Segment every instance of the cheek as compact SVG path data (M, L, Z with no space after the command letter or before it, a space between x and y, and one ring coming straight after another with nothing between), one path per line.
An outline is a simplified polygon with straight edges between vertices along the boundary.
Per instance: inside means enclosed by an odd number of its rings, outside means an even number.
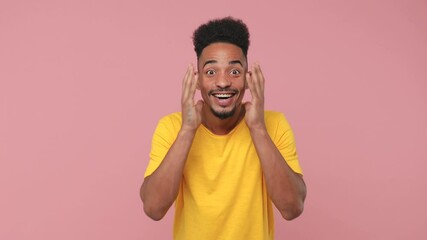
M203 94L204 94L208 95L207 94L212 88L207 81L202 81L202 80L198 82L198 87L199 91Z
M235 80L235 86L236 88L245 89L247 88L246 78L244 77L236 79Z
M202 88L207 89L212 89L210 88L215 87L215 79L213 78L206 78L200 77L198 82L199 84L199 86L202 90Z

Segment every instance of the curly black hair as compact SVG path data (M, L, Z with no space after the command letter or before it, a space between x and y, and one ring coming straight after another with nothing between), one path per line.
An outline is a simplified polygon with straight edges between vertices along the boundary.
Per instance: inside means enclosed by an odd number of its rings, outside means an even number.
M250 42L249 39L250 34L246 25L242 20L229 17L224 18L211 20L205 24L201 25L194 31L193 35L193 39L194 49L198 58L199 58L204 48L213 43L222 42L230 43L235 45L241 48L243 53L245 57L247 57L247 53Z

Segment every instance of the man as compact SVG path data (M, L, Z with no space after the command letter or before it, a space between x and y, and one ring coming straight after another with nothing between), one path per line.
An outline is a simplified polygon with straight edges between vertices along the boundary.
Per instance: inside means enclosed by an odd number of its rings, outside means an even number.
M271 111L264 111L264 77L258 64L254 64L248 72L247 52L249 44L249 31L242 21L229 17L210 21L194 31L193 40L197 57L197 72L190 64L183 80L182 95L182 111L167 116L161 119L154 133L150 158L141 192L145 213L154 220L160 220L175 201L174 239L196 240L219 239L235 240L266 239L274 239L274 228L272 202L286 220L294 219L302 213L306 191L299 164L292 131L283 114ZM246 89L250 90L252 98L251 102L241 103ZM195 102L194 98L196 90L200 91L203 100Z

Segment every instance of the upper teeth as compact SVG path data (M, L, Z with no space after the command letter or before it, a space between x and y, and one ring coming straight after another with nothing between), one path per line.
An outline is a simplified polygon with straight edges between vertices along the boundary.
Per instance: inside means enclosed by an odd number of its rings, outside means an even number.
M215 94L216 97L223 98L227 98L232 96L232 94Z

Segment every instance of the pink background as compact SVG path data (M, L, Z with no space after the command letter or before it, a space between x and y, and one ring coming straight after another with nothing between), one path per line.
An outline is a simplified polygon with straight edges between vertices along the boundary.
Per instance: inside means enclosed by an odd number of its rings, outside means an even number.
M212 18L232 15L243 19L249 26L252 35L249 62L259 61L266 76L266 108L284 112L294 129L301 162L308 188L305 212L297 220L289 222L276 218L276 239L427 239L427 233L427 123L427 0L377 1L368 0L340 1L229 1L156 1L116 0L42 1L0 0L0 192L0 239L64 240L85 239L171 239L173 210L161 222L154 222L144 215L139 197L139 189L148 160L151 137L158 119L165 114L180 110L181 81L188 63L196 63L191 38L194 28Z

